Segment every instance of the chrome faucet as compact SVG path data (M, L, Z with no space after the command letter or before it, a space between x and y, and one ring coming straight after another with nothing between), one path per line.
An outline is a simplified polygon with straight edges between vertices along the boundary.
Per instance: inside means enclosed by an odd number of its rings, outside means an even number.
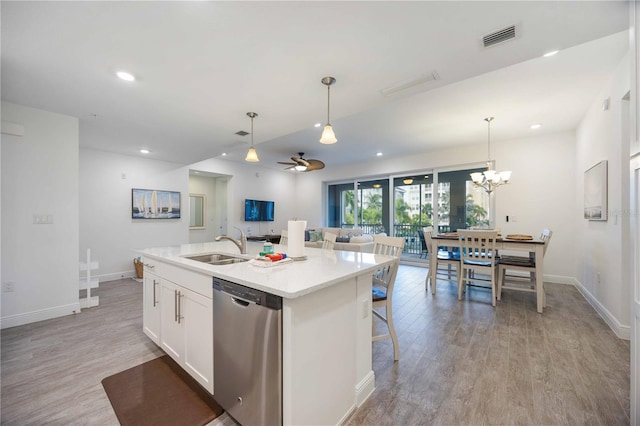
M241 254L246 254L247 252L247 241L246 234L240 228L236 227L233 227L240 231L241 237L239 241L229 236L223 235L219 236L215 238L215 241L228 240L234 243L239 249Z

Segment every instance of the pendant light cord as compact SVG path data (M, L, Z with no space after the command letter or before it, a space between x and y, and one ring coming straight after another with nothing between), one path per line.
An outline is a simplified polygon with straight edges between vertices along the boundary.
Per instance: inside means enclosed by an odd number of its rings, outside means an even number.
M330 85L327 86L328 90L328 105L327 109L328 113L327 114L328 118L327 120L327 124L330 124Z
M490 130L491 122L492 121L488 120L488 161L491 161L490 150ZM252 121L253 123L253 120Z
M489 169L489 165L491 161L490 148L490 139L491 129L490 131L491 121L495 118L493 117L488 117L484 119L486 120L488 124L488 155L487 166Z

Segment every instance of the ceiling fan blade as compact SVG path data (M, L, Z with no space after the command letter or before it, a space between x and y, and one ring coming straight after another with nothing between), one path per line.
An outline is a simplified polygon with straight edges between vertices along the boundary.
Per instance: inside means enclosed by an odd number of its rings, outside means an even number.
M306 171L310 171L324 169L325 165L322 161L313 159L309 159L311 160L306 160L309 165L308 164L307 169Z
M276 162L279 164L294 166L298 164L297 163L285 162Z
M308 162L302 158L300 157L291 157L291 160L295 162L298 165L302 165L308 167Z

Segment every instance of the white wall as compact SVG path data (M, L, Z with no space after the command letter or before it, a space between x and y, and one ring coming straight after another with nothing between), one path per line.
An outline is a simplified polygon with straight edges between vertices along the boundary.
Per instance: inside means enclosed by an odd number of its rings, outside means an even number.
M576 181L576 209L575 214L577 226L575 250L579 253L575 274L580 289L617 334L628 338L629 332L630 311L629 300L630 296L629 257L628 251L623 252L622 247L628 247L629 235L629 166L629 149L628 132L621 129L628 123L628 117L623 117L623 112L628 115L628 108L623 106L623 98L630 88L629 71L629 58L626 57L594 101L577 129ZM608 160L608 205L609 217L608 221L589 221L582 219L584 196L584 172L601 160ZM603 99L610 99L609 110L602 109Z
M303 218L302 214L308 206L302 206L300 201L301 195L296 186L296 174L288 172L262 168L257 164L232 162L214 158L190 165L190 169L227 175L232 176L227 183L228 201L227 211L223 221L223 228L228 234L237 238L240 233L232 227L239 227L248 234L255 235L269 234L273 230L274 234L280 234L281 230L287 229L288 220L294 217ZM244 202L246 198L262 200L271 200L275 202L275 222L244 222ZM314 200L315 210L320 210L319 200Z
M133 258L137 256L132 249L140 248L181 244L188 242L188 227L189 223L188 210L188 168L178 164L137 157L120 155L89 149L80 149L80 252L83 257L87 248L91 248L93 259L99 261L100 269L92 273L102 281L110 280L133 275ZM132 219L131 215L132 201L131 188L177 191L181 192L181 207L182 213L180 219Z
M2 102L2 120L24 125L25 134L21 137L2 135L2 196L2 283L13 282L14 292L3 293L2 301L1 328L9 327L69 314L79 310L78 296L79 257L78 165L79 127L78 119L9 103ZM34 224L34 215L51 216L53 224Z
M92 257L100 262L100 269L94 273L101 281L105 281L134 275L132 259L137 256L132 250L139 248L175 245L189 242L188 196L189 192L189 169L229 175L228 182L223 178L216 178L215 198L229 196L229 204L225 211L219 211L219 203L207 209L214 209L221 222L214 225L216 235L220 234L219 227L223 226L223 232L238 237L238 232L231 227L236 226L254 235L268 233L272 229L278 233L287 226L287 221L294 213L295 199L294 195L295 178L292 174L264 169L258 166L213 159L189 166L132 156L127 156L88 149L80 149L80 253L83 254L87 247L92 248ZM181 192L182 219L173 220L131 219L131 188L168 190ZM244 223L244 198L274 200L276 204L276 222Z
M571 131L535 136L525 139L491 143L497 170L512 170L513 174L510 183L496 190L496 226L501 228L504 233L521 233L538 235L545 226L554 232L545 261L545 277L560 282L570 282L575 276L576 258L574 254L575 208L575 134ZM434 168L447 168L458 165L484 166L486 155L486 144L426 152L420 155L396 159L378 161L299 175L297 192L301 201L300 205L306 207L299 215L307 219L310 227L324 225L326 207L317 208L318 200L323 199L326 203L323 182L357 178L402 174L406 171L422 171ZM505 215L516 218L516 222L505 222Z

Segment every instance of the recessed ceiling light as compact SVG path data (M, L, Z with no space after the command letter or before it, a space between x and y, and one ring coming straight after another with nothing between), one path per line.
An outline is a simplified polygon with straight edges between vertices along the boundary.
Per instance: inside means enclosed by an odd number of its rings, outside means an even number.
M225 152L224 152L220 155L225 156L228 154Z
M115 74L120 78L120 79L131 82L131 81L135 81L135 76L130 73L124 71L120 71Z
M376 154L377 156L381 156L384 154L381 152L377 152Z
M530 126L530 129L535 129L533 130L541 128L542 125L539 123L535 123Z
M314 127L319 128L321 125L321 123L316 123L315 122Z
M554 55L558 53L559 51L560 50L556 50L548 52L543 55L545 57L549 57Z
M139 152L143 154L148 154L151 152L147 149L140 149L140 151Z

